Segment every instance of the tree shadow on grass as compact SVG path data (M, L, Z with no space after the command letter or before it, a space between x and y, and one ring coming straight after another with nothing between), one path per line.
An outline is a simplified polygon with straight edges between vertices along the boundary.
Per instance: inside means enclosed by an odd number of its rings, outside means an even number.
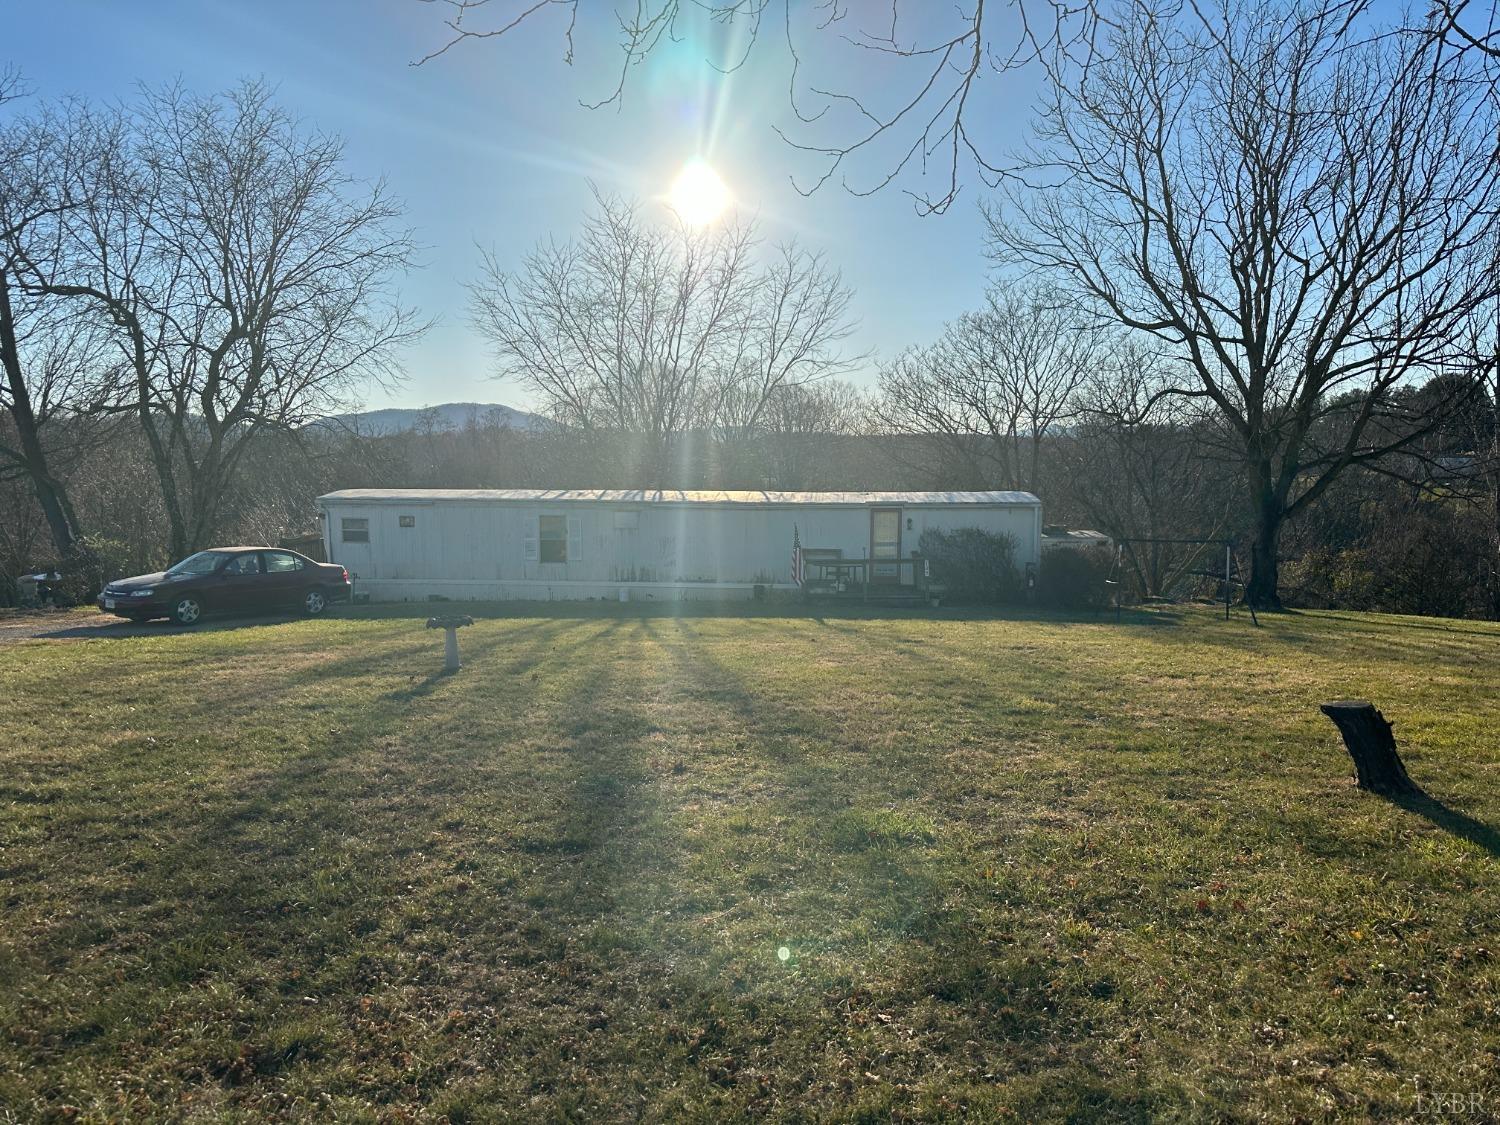
M411 675L411 682L408 686L387 692L381 698L393 702L408 702L429 695L444 683L457 682L454 678L491 661L502 648L510 659L502 674L514 677L532 673L548 659L575 651L590 638L580 637L565 645L559 645L560 635L567 630L563 623L538 621L497 632L482 632L470 635L459 633L459 651L461 667L457 672L450 672L439 663L443 658L442 639L439 631L434 630L433 660L435 665L426 676Z
M1362 660L1429 661L1454 649L1477 660L1487 654L1486 640L1500 648L1500 632L1481 623L1456 621L1451 627L1420 619L1305 610L1285 610L1261 616L1261 628L1252 628L1246 620L1243 629L1201 629L1193 631L1190 640L1196 645L1235 649L1248 653L1277 653L1292 648L1346 660L1351 654Z
M472 649L473 668L443 679L460 697L434 702L413 694L408 708L370 708L368 721L356 722L329 744L266 757L257 767L229 775L225 789L186 824L175 846L164 849L156 869L172 883L212 873L208 882L181 896L195 903L191 928L239 936L255 930L257 940L274 948L283 941L265 927L275 918L299 912L299 887L306 892L310 868L341 855L354 860L348 877L369 882L369 893L330 895L342 919L377 912L407 855L414 853L436 820L475 799L474 790L488 785L487 758L504 753L481 728L475 736L464 725L476 692L511 717L519 710L495 698L482 671L489 650L515 640L503 633ZM532 651L514 654L532 664L548 659L567 667L572 646L558 646L552 630L538 629L527 641ZM328 926L287 916L287 931L328 930L314 942L326 950L346 944L337 918ZM292 723L307 722L306 706L290 699L279 706ZM584 694L599 694L594 683ZM516 686L514 702L525 694Z
M1390 857L1372 845L1370 836L1363 832L1350 832L1342 821L1320 806L1309 805L1299 809L1288 807L1280 813L1277 828L1288 832L1319 859L1368 870L1373 873L1387 869ZM1500 831L1418 788L1408 794L1376 794L1356 788L1351 777L1341 800L1349 803L1341 807L1352 813L1371 800L1382 801L1426 821L1434 828L1473 845L1495 859L1500 859Z
M67 639L113 640L146 637L177 636L184 637L276 626L308 619L297 612L267 616L226 615L205 616L198 624L186 627L164 619L141 622L113 620L77 625L31 635L30 639L58 640Z
M1065 611L1022 605L961 605L936 608L891 606L857 601L800 600L787 598L763 601L745 600L658 600L621 603L609 600L585 601L525 601L422 603L378 603L339 608L337 616L345 620L425 619L437 611L462 612L477 618L618 619L622 620L696 618L760 619L853 620L1009 621L1066 624L1115 624L1155 628L1179 626L1188 618L1182 611L1166 607L1126 608L1117 622L1113 611Z
M237 747L235 725L213 698L186 698L176 714L190 730L210 721L215 737L206 749L169 742L142 752L127 775L75 774L73 819L35 832L37 877L50 901L68 904L71 925L33 928L25 954L27 971L61 974L78 1000L72 1004L29 1002L24 1011L42 1046L23 1054L29 1065L109 1073L146 1044L161 1048L149 1018L167 1010L206 1029L152 1062L162 1097L237 1073L236 1083L268 1078L297 1058L300 1042L337 1057L329 1021L358 1020L360 998L386 989L420 997L449 995L430 967L443 942L462 939L476 954L475 988L487 984L488 952L536 949L521 933L532 913L500 880L469 876L479 890L459 896L445 874L467 872L465 857L517 849L504 833L531 768L514 749L515 741L590 721L587 707L559 709L556 691L543 700L505 671L508 662L545 663L583 700L627 698L558 641L555 628L540 622L520 644L511 629L494 629L488 645L507 650L499 661L480 654L442 699L380 708L368 682L346 688L336 738L300 749ZM572 807L566 832L585 842L590 855L610 858L610 842L634 823L629 786L589 779L614 765L581 755L553 759L557 767L580 767L578 784L558 780ZM277 719L295 726L312 721L314 696L272 703ZM360 1054L361 1081L371 1089L393 1089L399 1074ZM612 625L564 629L610 653ZM566 871L579 857L563 851L543 860ZM402 661L389 645L361 659ZM467 964L449 955L443 967L467 978ZM276 669L270 695L284 694L288 678ZM466 830L484 814L493 838ZM446 1013L455 1004L433 999L431 1008ZM596 748L609 752L608 734L600 734ZM432 1013L418 1005L413 1026ZM315 1009L324 1022L308 1031Z
M674 662L684 695L721 710L750 736L750 775L727 778L731 799L739 786L752 786L764 808L764 818L746 819L742 836L728 838L722 870L772 877L764 886L717 880L719 894L756 910L759 920L778 925L800 959L797 981L807 992L824 991L826 1007L769 985L761 1002L784 1014L776 1036L791 1046L807 1026L856 1056L864 1047L860 1020L903 1020L911 1010L940 1011L942 1020L977 1046L1041 1064L1046 1097L1035 1109L1076 1098L1112 1119L1149 1120L1151 1098L1128 1083L1079 1082L1094 1051L1086 1014L1114 983L1068 972L1059 957L975 930L975 908L996 894L994 883L978 891L964 883L963 837L927 799L935 787L912 779L934 763L902 744L867 745L857 726L846 725L720 661L690 620L670 630L648 621L647 630ZM945 1062L940 1053L909 1061L916 1079L941 1074ZM703 966L733 962L732 950L703 950ZM1020 912L1031 909L1019 884L1006 891ZM755 777L756 766L768 767L778 780L768 788ZM685 779L691 787L695 773L713 763L689 760ZM989 847L1001 848L1008 830L997 826ZM801 654L791 648L777 655L795 662ZM725 986L710 980L703 984L711 993ZM883 1108L895 1114L899 1097ZM702 790L687 796L696 807Z
M648 621L645 629L673 661L688 697L730 713L777 772L771 821L786 824L779 863L800 871L808 866L803 850L833 858L840 882L847 881L867 903L883 902L888 909L882 925L891 941L928 931L940 895L936 877L919 858L920 849L910 849L887 831L895 825L897 836L907 826L887 807L893 795L882 786L896 767L813 709L797 707L758 689L710 653L711 646L688 621L676 622L675 638ZM742 895L754 894L756 887L741 887ZM850 769L851 762L865 763L865 768ZM708 763L687 763L689 771Z
M269 1082L310 1042L304 1075L368 1097L430 1106L438 1086L410 1083L410 1051L432 1055L428 1077L469 1072L497 1057L529 1074L524 1096L498 1086L491 1111L534 1117L583 1073L596 1081L594 1116L627 1116L626 1090L668 1106L679 1088L733 1092L725 1062L755 1058L767 1090L800 1099L810 1074L830 1089L841 1073L821 1054L827 1045L874 1068L883 1048L868 1025L932 1010L1037 1083L1035 1112L1149 1119L1152 1097L1129 1078L1090 1077L1089 981L1057 985L1058 960L977 940L962 913L972 898L944 902L945 872L901 838L873 838L897 775L917 759L873 750L802 698L779 696L749 668L726 667L691 623L609 622L480 630L460 675L395 707L378 706L381 683L352 683L335 716L344 730L334 742L291 753L263 752L204 787L173 771L143 770L137 787L181 786L137 873L104 900L89 886L90 902L117 913L138 951L116 980L78 937L53 947L57 968L97 977L97 1001L77 1028L112 1027L111 989L126 989L145 1012L234 1028L180 1049L158 1073L164 1095L249 1066L246 1082ZM698 846L684 835L658 735L693 735L652 698L679 685L747 729L756 759L782 778L767 809L799 835L769 850L792 881L789 912L827 902L835 912L805 923L828 943L780 976L718 972L747 958L695 920L722 896L766 900L783 884L748 889L732 866L683 874ZM115 1067L154 1032L134 1009L116 1038L68 1050L97 1069ZM318 668L355 677L405 665L411 645L389 644ZM276 674L269 694L288 723L310 722L322 694L295 696L298 674ZM917 1081L947 1082L960 1048L938 1043L901 1063ZM89 826L99 851L133 840L143 827L128 808ZM460 1037L431 1030L466 1009L489 1013ZM913 1109L913 1096L888 1087L870 1117ZM224 718L216 699L192 703L193 718ZM665 682L651 668L653 633L672 676ZM741 777L725 774L725 796L749 803ZM358 1052L332 1028L360 1023ZM797 847L829 864L802 866ZM511 669L539 669L536 687ZM796 880L820 895L798 900ZM871 979L847 979L845 964Z
M1284 613L1290 617L1332 622L1339 625L1350 633L1375 636L1379 634L1360 626L1366 622L1401 631L1422 631L1463 636L1479 636L1500 643L1500 629L1492 623L1466 621L1461 619L1454 619L1452 624L1438 624L1432 620L1415 617L1387 616L1374 621L1344 613L1313 610L1288 610Z
M1438 799L1419 789L1416 793L1390 797L1392 803L1409 812L1419 815L1441 830L1475 845L1496 858L1500 858L1500 831L1448 806Z
M444 661L442 632L421 627L397 636L381 637L380 643L345 647L349 654L308 664L289 660L284 668L258 671L257 675L240 679L223 675L200 681L198 689L209 704L223 711L249 710L263 713L299 694L323 691L323 697L308 704L309 711L339 710L348 681L371 675L406 678L408 686L391 690L379 698L399 703L425 679L425 687L414 694L430 694L450 678L439 675ZM550 653L565 625L537 620L500 629L461 634L461 654L466 664L479 665L501 653L510 657L509 672L515 676L532 668Z

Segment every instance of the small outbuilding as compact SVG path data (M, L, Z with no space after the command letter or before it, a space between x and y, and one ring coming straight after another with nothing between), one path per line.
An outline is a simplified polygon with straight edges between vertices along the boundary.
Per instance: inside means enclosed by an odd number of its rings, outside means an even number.
M644 599L749 598L764 590L795 590L794 548L809 556L866 560L862 574L868 582L896 587L917 583L920 567L912 562L923 531L972 528L1013 537L1017 567L1035 566L1040 556L1041 502L1031 493L1006 491L922 492L785 492L745 491L349 489L318 497L326 557L356 575L356 590L377 600Z
M1108 548L1114 544L1107 534L1092 529L1073 529L1052 525L1044 526L1041 541L1041 548L1044 552L1056 549L1075 550L1094 548Z

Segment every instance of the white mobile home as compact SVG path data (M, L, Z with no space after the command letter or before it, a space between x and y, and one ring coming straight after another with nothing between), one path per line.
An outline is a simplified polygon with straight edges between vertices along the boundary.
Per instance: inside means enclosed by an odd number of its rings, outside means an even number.
M792 560L794 539L809 556L868 559L870 581L900 584L910 580L916 568L909 564L924 530L973 528L1014 537L1018 567L1038 562L1041 536L1041 501L1024 491L843 493L720 491L350 489L318 498L328 561L343 564L356 577L357 589L377 600L425 600L434 595L456 600L632 598L661 600L751 597L757 586L793 590Z

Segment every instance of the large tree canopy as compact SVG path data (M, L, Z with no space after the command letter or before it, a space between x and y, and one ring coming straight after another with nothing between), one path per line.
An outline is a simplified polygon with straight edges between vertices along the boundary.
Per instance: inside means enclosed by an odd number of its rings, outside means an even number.
M471 288L473 321L494 347L499 373L529 389L552 416L569 426L633 435L640 442L639 485L656 486L665 478L679 436L692 430L727 438L758 430L786 391L843 371L850 362L836 346L853 330L848 311L852 292L819 256L787 243L763 255L750 225L732 224L697 230L681 223L647 221L632 204L602 195L579 236L568 243L543 242L513 271L491 253L484 256L482 276Z
M985 307L950 323L939 340L924 348L909 349L881 368L879 416L886 427L897 432L931 435L956 459L974 461L974 477L999 488L1037 491L1041 485L1040 455L1043 442L1076 413L1078 394L1103 361L1100 334L1085 322L1066 295L1043 285L997 284L988 291Z
M1256 528L1250 596L1264 605L1278 602L1277 547L1283 521L1313 502L1348 466L1373 462L1419 438L1423 424L1398 417L1408 409L1399 388L1462 365L1461 329L1500 289L1490 256L1500 222L1500 158L1495 107L1470 58L1422 36L1371 37L1335 12L1263 4L1133 9L1089 68L1055 73L1024 182L1013 184L989 214L997 258L1044 272L1075 293L1100 317L1151 339L1172 362L1159 393L1195 401L1210 410L1235 443Z
M134 416L144 434L171 525L171 553L179 557L214 538L226 485L250 441L262 430L293 427L340 402L368 381L393 375L396 350L423 328L394 298L392 281L410 265L415 248L383 186L358 183L344 168L341 141L305 129L258 83L243 83L221 96L203 97L176 87L145 94L132 106L100 113L78 103L41 111L41 134L69 139L68 160L49 159L44 185L56 203L23 239L10 238L6 265L17 289L54 321L77 321L107 332L116 382L99 407Z

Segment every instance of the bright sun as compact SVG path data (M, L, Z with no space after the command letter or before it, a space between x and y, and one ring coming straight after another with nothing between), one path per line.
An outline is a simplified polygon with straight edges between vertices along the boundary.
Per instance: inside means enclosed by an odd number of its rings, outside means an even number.
M685 165L672 185L667 201L684 222L692 226L707 225L717 219L733 201L728 188L718 174L703 160L695 158Z

